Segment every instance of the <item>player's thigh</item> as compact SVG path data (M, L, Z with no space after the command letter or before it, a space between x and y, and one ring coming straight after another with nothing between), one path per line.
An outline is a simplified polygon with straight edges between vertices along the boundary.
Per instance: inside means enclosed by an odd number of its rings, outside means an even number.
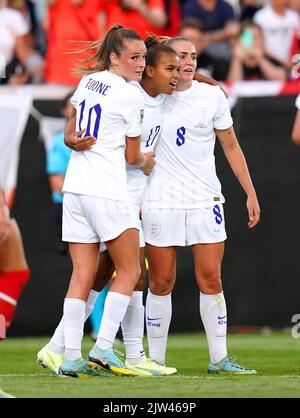
M134 228L129 228L123 232L117 237L111 240L105 242L105 243L117 272L121 272L130 274L134 273L140 275L140 264L139 255L140 251L139 242L139 230Z
M99 243L69 243L69 250L70 255L73 265L73 271L80 275L84 277L88 277L92 276L95 277L98 265L99 247Z
M21 235L16 220L12 219L11 231L7 239L0 247L0 271L16 271L28 269Z
M73 269L71 278L66 298L75 298L85 300L87 300L89 294L91 289L93 288L98 261L99 246L98 243L69 243L69 252L73 265Z
M196 281L200 289L206 293L209 288L213 290L221 287L221 270L224 253L225 244L223 240L222 242L205 244L198 244L192 245L192 249L194 260Z

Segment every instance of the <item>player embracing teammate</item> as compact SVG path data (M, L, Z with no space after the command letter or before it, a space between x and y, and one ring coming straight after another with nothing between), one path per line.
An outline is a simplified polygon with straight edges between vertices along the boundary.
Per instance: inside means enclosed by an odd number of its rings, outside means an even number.
M200 292L200 311L208 341L210 357L209 373L255 374L255 370L246 368L235 363L228 357L226 343L227 315L221 280L221 267L226 237L221 186L216 175L214 157L215 133L219 138L225 155L247 195L248 225L251 229L259 222L260 210L244 156L240 148L232 126L232 120L226 99L218 86L211 86L193 81L196 67L196 52L192 43L182 38L176 38L168 42L168 48L175 50L180 60L180 80L177 84L175 93L164 98L163 119L148 127L148 133L143 136L145 151L148 145L152 146L162 134L155 149L157 156L157 164L146 185L142 206L143 217L142 221L149 261L150 277L146 308L150 363L136 354L138 349L142 352L143 312L141 287L133 293L140 271L136 264L138 255L136 238L131 240L119 239L124 234L112 236L110 229L114 231L119 220L106 218L107 213L99 208L102 198L113 200L113 196L101 196L89 191L93 199L86 199L87 191L92 187L99 192L102 183L101 195L108 188L119 197L126 189L124 179L113 187L103 181L102 169L107 169L105 175L112 176L122 159L107 165L107 160L97 158L97 176L89 175L90 167L81 168L77 161L88 159L89 154L96 158L97 145L105 150L112 142L113 135L101 136L102 117L105 117L105 106L98 106L101 96L109 94L111 86L100 71L99 80L87 75L80 84L99 98L88 107L79 87L73 99L77 114L77 128L85 137L77 140L77 145L71 144L79 153L73 153L73 174L67 182L65 199L64 238L71 242L70 247L76 274L72 276L71 285L65 302L64 315L49 344L38 353L38 361L57 373L70 376L91 375L101 375L106 370L116 374L139 375L172 374L176 369L164 368L168 331L171 318L171 294L176 278L176 246L192 246L197 281ZM95 301L95 297L110 277L110 259L118 272L105 304L104 314L96 344L89 354L89 362L84 362L80 351L84 320L88 317ZM129 41L125 41L115 55L107 54L107 68L115 69L114 64L121 56L125 68L131 61ZM122 323L127 359L125 363L117 357L112 348L119 323ZM144 169L144 164L153 167L153 154L139 154L138 161L128 157L127 162L135 166L135 170ZM128 182L131 192L131 203L125 199L128 211L137 217L137 207L140 203L140 192L133 208L132 197L138 182ZM150 100L162 92L154 82L159 82L158 73L147 87L141 83ZM124 276L128 282L124 290L120 266L126 260L134 260L135 270ZM101 255L95 288L94 282L97 262L98 241L104 241L108 251L105 256ZM81 217L83 212L89 209L89 201L94 199L96 195L98 200L92 212L83 223ZM74 240L73 231L77 222L84 234ZM147 76L148 82L156 67L156 62L149 64ZM130 74L137 82L142 70L142 65ZM89 178L91 183L77 189L83 178ZM115 213L109 202L102 202L109 213ZM125 155L132 144L133 139L127 139ZM128 227L138 228L138 222L125 223ZM142 56L142 43L139 43L137 59ZM100 223L105 232L103 236L97 229ZM119 86L121 95L126 88L124 83ZM137 87L130 86L137 91L131 95L138 97ZM74 185L74 190L68 190L70 184ZM78 280L78 263L81 276ZM87 270L86 260L91 261ZM136 179L143 178L139 172ZM51 368L51 362L57 365Z

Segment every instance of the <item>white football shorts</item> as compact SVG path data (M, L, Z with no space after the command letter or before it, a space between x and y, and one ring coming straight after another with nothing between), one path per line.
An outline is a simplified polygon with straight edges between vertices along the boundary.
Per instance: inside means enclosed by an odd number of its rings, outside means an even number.
M140 248L146 247L145 246L144 234L143 232L142 225L140 217L140 209L138 205L134 205L134 208L136 212L138 218L139 228L139 236ZM100 248L99 250L101 253L107 250L107 248L103 241L100 244Z
M131 202L123 202L115 200L103 198L70 193L65 193L63 203L63 228L62 239L63 241L79 243L88 243L105 242L113 239L117 237L123 232L128 229L134 228L139 230L139 220L133 205Z
M154 212L146 211L142 212L142 225L144 233L145 242L158 247L177 246L188 246L196 244L204 244L222 242L227 238L225 227L223 204L219 203L211 207L198 209L173 209L175 210L163 209Z

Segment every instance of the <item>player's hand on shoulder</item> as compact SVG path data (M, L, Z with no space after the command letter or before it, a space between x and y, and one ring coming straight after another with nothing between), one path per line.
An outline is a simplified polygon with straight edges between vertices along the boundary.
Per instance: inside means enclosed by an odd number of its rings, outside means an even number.
M228 93L225 88L222 84L218 83L217 85L218 85L225 96L227 99L228 97Z
M151 151L144 154L146 157L146 161L145 165L142 169L145 175L148 176L150 175L156 163L155 160L155 153Z
M212 78L196 72L193 79L201 83L207 84L213 86L218 86L221 90L227 99L228 95L228 94L224 87L219 82Z
M86 151L91 149L92 147L96 142L96 138L93 136L88 136L81 138L81 136L85 131L85 129L78 131L68 135L65 135L64 139L65 145L75 151Z

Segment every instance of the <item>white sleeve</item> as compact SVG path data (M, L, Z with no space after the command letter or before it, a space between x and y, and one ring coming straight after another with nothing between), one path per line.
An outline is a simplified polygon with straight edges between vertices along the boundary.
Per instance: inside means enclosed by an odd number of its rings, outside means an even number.
M233 124L233 122L228 102L224 94L218 86L217 89L217 93L216 100L218 100L218 106L213 121L213 125L215 129L224 130L230 128Z
M76 109L77 104L78 100L79 91L80 87L85 79L86 79L87 76L85 74L80 81L74 93L70 99L70 101L73 107Z
M297 35L298 38L300 38L300 16L297 14L295 18L296 21L295 24Z
M300 94L299 94L296 99L295 105L298 110L300 110Z
M29 27L21 13L17 11L13 11L15 12L10 16L11 20L10 22L10 26L13 32L16 37L26 35L29 31Z
M130 95L126 97L126 101L124 105L124 110L123 114L125 121L125 134L129 137L135 137L141 135L142 131L142 125L144 113L144 100L142 94L138 89L134 87L128 92Z
M78 91L79 85L76 90L70 99L70 101L73 107L76 109L78 98Z
M254 14L253 19L254 23L259 26L261 27L262 26L261 11L263 9L259 10Z

